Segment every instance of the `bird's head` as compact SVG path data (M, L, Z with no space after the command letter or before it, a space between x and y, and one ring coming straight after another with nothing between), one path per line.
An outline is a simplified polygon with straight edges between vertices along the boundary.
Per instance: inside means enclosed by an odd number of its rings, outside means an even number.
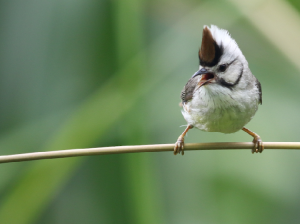
M211 28L204 26L201 47L199 51L199 58L200 64L199 69L193 76L193 77L201 75L201 79L197 86L201 86L199 87L209 84L215 84L223 86L225 88L234 88L240 81L244 70L248 68L248 64L245 58L234 39L232 39L229 33L225 29L220 29L216 26L212 25Z

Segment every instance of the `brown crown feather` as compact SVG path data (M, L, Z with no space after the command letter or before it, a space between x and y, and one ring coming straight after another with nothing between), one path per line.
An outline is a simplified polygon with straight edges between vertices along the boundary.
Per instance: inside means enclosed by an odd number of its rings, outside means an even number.
M214 60L215 56L215 50L216 52L215 46L215 42L209 29L207 28L209 27L205 27L203 30L202 41L201 48L199 52L199 57L201 62L202 61L208 64L209 64Z

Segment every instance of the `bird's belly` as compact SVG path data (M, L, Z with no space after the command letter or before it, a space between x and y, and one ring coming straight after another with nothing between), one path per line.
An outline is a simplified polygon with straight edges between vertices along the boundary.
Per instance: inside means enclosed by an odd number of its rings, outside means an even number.
M197 128L204 131L213 132L232 133L242 129L244 125L248 123L254 115L257 110L258 106L258 102L254 99L250 100L239 101L229 96L214 96L213 99L210 97L203 97L200 99L195 98L188 102L184 104L182 113L188 124L191 124Z

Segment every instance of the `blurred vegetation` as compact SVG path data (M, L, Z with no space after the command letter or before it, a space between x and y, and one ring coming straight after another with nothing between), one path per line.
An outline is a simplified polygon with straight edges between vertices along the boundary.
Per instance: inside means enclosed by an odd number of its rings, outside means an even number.
M0 150L3 155L29 152L103 146L173 143L184 129L179 127L185 124L178 105L181 88L198 68L197 52L200 45L203 25L214 24L229 31L237 42L248 60L252 72L261 81L263 90L263 103L255 117L247 126L261 136L264 141L299 141L300 122L298 118L300 107L299 98L300 72L298 67L287 59L286 54L270 41L271 37L262 33L249 19L235 1L156 0L74 1L18 1L0 1ZM98 156L3 164L0 170L0 223L6 224L121 223L231 223L299 223L300 179L297 171L300 167L298 151L285 151L267 150L258 156L244 151L212 151L186 152L185 156L174 156L170 153L148 153ZM250 137L242 132L228 135L191 130L186 142L251 141ZM278 1L299 13L300 7L298 1ZM287 31L300 28L284 24ZM287 14L278 10L278 17L287 18ZM295 23L300 24L300 14L295 18ZM264 0L255 7L262 7ZM289 34L284 41L289 42Z

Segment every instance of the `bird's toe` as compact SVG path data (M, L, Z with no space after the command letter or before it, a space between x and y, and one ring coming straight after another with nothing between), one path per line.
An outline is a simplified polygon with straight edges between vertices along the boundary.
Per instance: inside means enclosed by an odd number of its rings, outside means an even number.
M174 150L174 155L179 154L177 153L184 155L184 142L183 138L178 138L177 142L175 143Z
M264 149L264 145L260 137L258 136L256 137L254 137L253 141L254 145L252 149L252 153L256 152L256 153L260 152L258 153L262 153L262 152Z

